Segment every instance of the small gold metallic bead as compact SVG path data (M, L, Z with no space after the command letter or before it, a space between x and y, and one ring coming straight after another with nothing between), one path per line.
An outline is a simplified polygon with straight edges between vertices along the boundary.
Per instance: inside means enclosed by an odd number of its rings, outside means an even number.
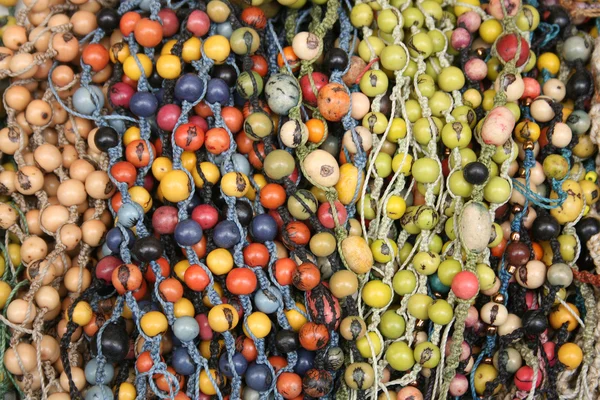
M534 143L531 141L529 140L524 143L523 148L525 150L533 150L534 148Z
M515 242L520 240L520 234L517 232L512 232L510 236L511 241Z
M425 321L423 320L417 319L415 324L415 328L420 330L424 328L425 326Z
M487 328L487 332L486 332L488 336L493 336L495 335L497 331L497 327L493 326L488 326Z
M499 292L492 297L492 301L496 303L503 304L505 300L505 296Z
M481 57L479 58L486 56L486 49L484 48L478 48L476 51L478 57Z
M526 172L524 168L522 167L520 167L518 173L519 177L524 178L525 178Z
M516 272L517 268L517 266L513 265L508 265L506 269L508 273L512 275L513 274Z
M434 291L434 295L437 299L441 299L443 297L441 293L435 292Z
M444 154L445 156L449 156L451 153L451 149L449 148L445 148L444 150Z
M514 212L512 213L518 213L522 211L523 207L521 205L515 204L517 205L513 205L512 211Z
M487 364L491 364L493 363L493 359L490 357L486 357L483 359L483 363ZM496 327L494 327L492 328L496 329Z
M408 384L409 386L418 387L418 381L414 380L416 381L411 382Z
M527 107L529 107L533 101L533 99L529 98L528 96L522 103Z

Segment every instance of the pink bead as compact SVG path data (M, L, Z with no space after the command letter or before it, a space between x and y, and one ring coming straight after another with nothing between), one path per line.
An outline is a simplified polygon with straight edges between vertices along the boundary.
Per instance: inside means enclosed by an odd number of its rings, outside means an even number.
M457 297L464 300L468 300L474 297L477 293L479 289L479 285L477 276L473 273L469 271L460 271L454 278L451 285L451 289Z
M332 229L335 227L335 222L331 210L331 206L329 202L322 204L319 208L317 212L318 219L325 228ZM347 213L346 209L342 203L336 200L334 203L337 211L337 217L340 225L346 224L347 219Z
M518 389L524 391L529 391L532 389L534 373L533 369L529 366L522 366L516 373L514 379L515 384ZM541 385L542 379L542 371L538 371L535 387L537 388Z
M152 216L152 225L155 231L156 232L162 235L165 234L172 234L178 222L178 211L176 207L170 206L161 206L155 210Z
M397 397L396 400L423 400L423 396L420 390L414 387L410 386L407 386L403 388L397 393Z
M169 9L161 9L158 14L162 22L163 36L166 37L170 37L176 34L179 30L179 21L176 14L173 10Z
M453 31L451 38L451 45L454 49L458 51L462 50L466 48L470 45L471 40L471 36L468 30L464 28L458 28Z
M209 128L206 119L200 116L196 115L190 117L188 122L199 126L204 132L208 131Z
M465 64L465 73L470 80L476 81L480 81L486 78L488 70L487 65L484 61L478 58L470 58Z
M539 308L539 306L536 301L535 306L534 303L534 298L535 294L534 291L530 290L527 290L526 292L526 296L525 298L528 309L533 310L535 310Z
M303 100L307 103L314 106L317 104L317 99L315 94L312 89L308 75L304 75L299 81L301 88L302 92ZM319 72L313 72L312 76L317 92L324 86L329 83L328 77L324 74Z
M465 375L460 374L456 374L452 380L450 384L449 393L450 391L451 396L461 396L463 395L468 391L469 383Z
M193 209L192 213L191 218L199 224L203 230L212 229L217 223L219 219L219 215L217 210L213 207L207 204L202 204L204 205L199 205Z
M549 341L543 344L544 353L545 352L546 353L546 357L550 366L554 366L556 363L556 344L553 342Z
M476 324L479 319L479 315L478 311L475 307L471 306L468 311L467 319L466 319L465 323L466 327L472 327Z
M110 95L110 100L115 106L129 108L130 99L136 92L134 88L125 83L121 82L117 82L112 87L111 85L110 90L109 97Z
M467 342L464 340L461 344L461 350L460 361L464 361L468 359L471 355L471 348ZM449 339L446 344L445 353L446 357L448 357L451 353L452 339Z
M460 16L457 21L457 26L463 27L472 33L476 32L479 28L481 23L481 17L474 11L468 11Z
M199 325L200 331L200 338L203 340L212 340L213 334L213 332L208 323L208 319L206 314L199 314L195 316L195 318Z
M210 20L207 14L200 10L194 10L189 16L187 21L186 28L196 36L199 37L203 36L207 34L210 28Z
M181 114L181 109L178 105L172 104L167 104L159 109L157 115L156 119L158 127L163 130L169 132L173 130Z
M524 77L523 80L525 89L521 99L534 99L541 95L541 88L539 83L536 79L529 77Z
M122 260L116 257L112 256L107 256L100 259L96 267L95 273L97 278L106 282L107 283L112 283L112 276L113 270L117 268L119 265L124 264Z

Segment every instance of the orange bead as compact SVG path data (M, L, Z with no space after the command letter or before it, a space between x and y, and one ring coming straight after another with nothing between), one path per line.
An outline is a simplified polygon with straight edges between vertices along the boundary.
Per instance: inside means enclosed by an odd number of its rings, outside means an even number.
M538 243L534 242L533 241L532 246L534 253L534 259L538 261L541 261L544 255L544 252L542 246Z
M286 194L285 189L281 185L274 183L270 183L261 189L260 194L260 201L264 208L275 209L281 206L285 203L286 199Z
M123 264L113 270L112 277L112 283L115 288L119 294L123 294L129 291L133 291L138 289L141 287L143 280L142 274L138 266L131 264Z
M204 269L199 265L194 264L187 268L184 274L184 281L191 290L199 292L204 290L210 282L210 278Z
M120 32L126 37L133 33L136 25L142 18L139 13L132 11L124 13L120 20Z
M158 46L161 42L163 38L163 34L162 25L158 21L154 21L148 18L143 18L136 23L134 30L134 35L136 40L141 46L146 47L154 47Z
M206 131L205 142L205 146L208 152L212 154L218 155L229 149L230 143L230 139L228 134L226 130L222 128L213 128Z
M268 71L268 65L266 60L263 56L259 55L252 55L251 59L253 63L251 70L257 72L261 77L265 77L267 75Z
M284 55L288 65L293 72L297 72L300 67L300 60L293 50L292 46L286 46L283 50ZM277 57L277 63L279 67L283 67L285 64L283 56L279 53Z
M296 263L290 258L281 258L276 261L274 267L275 278L280 285L284 286L292 284L292 278L295 271L297 267Z
M294 272L292 276L292 282L297 289L304 291L308 291L314 289L319 283L321 279L321 275L319 270L317 266L311 263L307 262L297 267Z
M288 365L286 358L282 356L274 356L276 355L268 357L268 362L272 365L275 372L276 373L280 370Z
M311 351L315 351L325 347L329 339L329 333L326 326L321 324L317 324L313 322L308 322L303 325L299 332L299 340L302 347L306 349Z
M322 120L312 118L308 120L305 124L308 129L308 141L312 143L319 143L324 138L325 132L325 126Z
M297 374L292 372L284 372L277 378L277 391L286 399L294 399L298 397L302 392L302 381L301 377Z
M100 44L92 43L85 47L82 54L82 59L85 64L90 65L94 72L99 72L107 66L109 62L109 55L108 51L105 47Z
M150 153L147 146L146 142L142 139L138 139L133 141L127 145L125 151L126 159L137 168L148 166L150 162ZM150 144L152 153L154 155L156 155L156 151L154 145Z
M242 129L243 121L243 115L241 111L234 107L228 106L223 108L221 111L221 115L226 125L233 134L238 133Z
M177 279L173 278L169 278L162 281L159 286L159 291L161 295L165 300L173 303L177 301L183 297L183 287L181 283Z

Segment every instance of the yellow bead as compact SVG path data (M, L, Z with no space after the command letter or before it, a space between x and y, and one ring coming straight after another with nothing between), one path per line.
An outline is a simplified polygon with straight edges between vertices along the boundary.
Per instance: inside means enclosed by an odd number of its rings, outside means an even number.
M199 383L200 390L206 395L216 395L218 388L215 388L209 377L207 372L203 369L200 374ZM211 376L214 381L218 385L219 381L219 377L214 369L209 370Z
M182 167L191 172L194 170L197 163L197 158L195 154L195 153L188 151L184 151L181 156Z
M230 45L229 40L225 37L221 35L213 35L206 39L203 45L204 52L207 57L213 60L218 64L224 62L228 57L230 53Z
M191 191L190 182L186 173L181 170L174 170L167 173L160 182L160 185L164 198L169 201L175 203L185 200L189 197Z
M164 176L173 169L173 165L170 159L166 157L159 157L154 160L151 167L153 176L160 182Z
M17 168L14 163L10 162L8 162L3 164L2 163L2 167L6 170L16 172L17 170Z
M308 321L306 316L294 309L284 311L284 313L289 322L292 329L297 333L303 325ZM297 308L305 314L306 314L306 310L305 306L297 302L295 304Z
M368 332L367 334L356 341L357 348L362 356L366 358L370 358L375 357L381 353L382 347L381 342L379 338L375 332ZM369 340L370 340L372 347L369 345Z
M200 346L200 352L203 357L208 359L211 358L211 345L212 341L201 341ZM220 354L224 347L224 340L220 340L216 343L218 343L218 349L216 350L217 356Z
M143 69L143 71L140 70L136 61L133 55L130 55L125 61L123 65L123 71L131 80L138 81L142 75L142 71L147 78L152 74L153 68L152 62L149 57L144 54L140 53L137 56Z
M221 188L224 194L228 196L239 198L244 196L247 192L250 186L248 178L245 174L238 172L229 172L222 177L221 182Z
M125 146L134 141L137 140L141 139L141 132L139 128L135 126L132 126L126 130L123 136L123 142Z
M259 338L263 338L267 336L271 330L271 321L267 315L261 312L253 312L248 316L247 320L247 324L250 331L255 337ZM246 329L246 327L244 324L244 332L246 336L251 337Z
M73 318L73 322L80 326L87 325L91 320L93 316L93 312L91 307L88 303L84 301L80 301L74 308L72 318ZM68 310L66 310L66 314L68 314Z
M167 330L168 326L168 322L166 317L163 313L156 311L150 311L142 316L140 323L142 329L147 336L153 337L163 333Z
M13 7L17 4L17 0L0 0L0 5L4 6L5 7Z
M533 142L537 142L540 136L540 128L538 124L532 121L528 120L524 120L518 124L515 129L515 137L519 142L523 143L529 140Z
M118 62L122 64L126 61L130 54L129 46L123 41L117 43L112 46L109 52L109 56L112 63L116 63Z
M580 315L579 311L575 305L571 303L566 303L567 307L561 304L556 308L552 310L549 316L549 321L552 328L556 330L560 329L563 324L567 322L567 331L571 332L576 329L579 324L573 313L579 317Z
M221 298L224 294L224 292L222 286L218 282L214 282L213 288ZM215 305L211 303L209 298L208 295L204 295L203 298L203 304L207 307L214 307Z
M585 174L585 180L591 181L592 182L596 182L598 179L598 175L597 173L593 171L590 171Z
M176 318L185 317L183 316L194 317L195 313L194 307L191 301L186 298L182 298L174 303L174 314Z
M345 163L340 168L340 177L338 182L335 186L338 193L338 198L341 203L345 205L350 205L353 201L357 202L360 194L355 196L356 192L356 188L358 184L359 176L361 177L363 183L364 183L363 172L359 171L357 167L350 163Z
M150 194L144 187L138 186L134 186L130 188L129 187L128 192L132 201L138 204L143 208L144 212L148 212L151 208L153 203L152 198Z
M118 400L134 400L136 397L136 390L134 385L128 382L122 382L119 388L119 391Z
M472 8L467 6L461 6L458 5L454 6L454 14L458 17L463 14L467 12L472 11ZM474 6L474 8L478 8L480 5L480 1L478 0L466 0L460 2L462 3Z
M182 52L182 57L185 62L189 63L193 61L199 60L201 57L201 53L200 49L202 45L201 40L195 37L193 37L184 42Z
M8 247L8 251L10 259L12 265L16 267L20 265L21 263L21 256L20 251L21 247L19 244L13 243L9 243Z
M218 275L225 275L232 269L234 264L233 257L230 252L226 249L221 248L217 248L209 253L206 259L206 264L213 274Z
M210 183L215 184L219 181L220 177L220 172L217 166L209 162L202 162L199 167L204 176ZM198 172L196 168L192 168L192 175L196 187L201 188L204 186L204 181Z
M386 284L379 280L371 280L363 287L362 294L362 299L368 306L376 308L382 308L386 306L390 301L392 297L392 289Z
M122 316L123 318L131 320L133 318L133 314L131 310L127 304L125 304L123 308Z
M216 332L222 333L235 328L239 321L239 316L237 311L234 307L229 304L222 304L214 307L209 311L208 318L208 322L212 330Z
M583 359L583 353L581 349L577 344L573 343L565 343L559 348L558 353L558 358L560 362L566 366L567 370L573 370L577 368L581 363Z
M254 181L259 188L260 189L267 185L267 182L263 174L255 174L253 177Z
M502 25L498 20L494 19L490 19L481 23L479 30L480 37L487 43L490 44L494 43L498 37L503 31Z
M168 40L163 46L160 53L161 57L163 55L170 55L172 54L171 51L177 42L176 40Z
M175 265L173 269L176 275L179 280L184 281L184 276L185 272L190 266L190 264L188 260L182 260Z
M0 281L0 310L4 308L5 305L12 290L12 289L9 284L3 281Z
M387 215L389 219L397 220L401 218L404 214L406 210L406 202L402 197L397 195L392 195L389 199L387 203L386 210Z
M0 276L3 276L5 271L6 263L3 257L0 254Z
M175 79L179 77L181 73L181 63L179 57L172 55L161 55L157 60L156 66L157 72L162 78L167 79Z
M537 67L539 70L546 69L551 75L555 75L559 72L560 66L560 60L556 54L549 52L541 54L538 58L537 63Z

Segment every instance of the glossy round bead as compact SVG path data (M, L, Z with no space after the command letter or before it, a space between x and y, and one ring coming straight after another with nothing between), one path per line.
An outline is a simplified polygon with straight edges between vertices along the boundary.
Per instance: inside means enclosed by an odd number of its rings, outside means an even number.
M558 353L558 360L566 366L567 370L573 370L577 368L581 363L583 359L583 352L581 348L577 344L573 343L565 343L559 348Z
M300 98L300 89L296 80L292 77L286 74L275 74L270 77L265 86L265 96L270 109L275 113L281 115L287 115L292 107L296 106Z
M199 334L199 327L198 323L194 318L190 317L182 317L177 319L173 325L173 332L176 337L183 342L194 340Z
M457 273L452 280L451 287L456 296L462 299L467 300L471 299L478 293L479 287L478 279L476 275L469 271L462 271Z

